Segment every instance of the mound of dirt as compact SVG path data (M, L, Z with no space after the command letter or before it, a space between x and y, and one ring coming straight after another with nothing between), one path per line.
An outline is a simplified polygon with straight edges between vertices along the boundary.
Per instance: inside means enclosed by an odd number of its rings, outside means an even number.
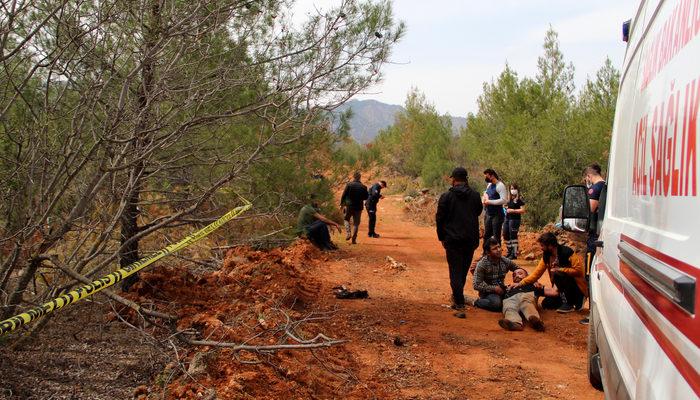
M428 193L420 194L416 196L408 196L404 197L405 204L404 211L410 219L420 225L427 226L434 226L435 222L435 216L437 209L438 197Z
M247 247L234 248L228 252L221 268L196 274L189 269L178 266L163 266L144 274L137 287L135 299L143 303L154 302L165 306L158 309L178 316L177 330L190 340L222 342L260 346L295 344L290 335L303 340L310 340L320 333L336 339L342 335L327 318L330 314L313 309L320 293L320 283L307 272L314 264L327 260L327 256L305 241L299 241L288 248L265 251L255 251ZM331 397L340 391L351 395L354 386L347 383L347 377L334 371L356 370L356 362L348 353L337 348L326 348L322 350L284 350L275 352L255 351L234 351L229 348L201 345L190 348L179 360L186 368L178 368L171 364L160 375L149 391L138 393L142 397L179 399L200 398L276 398L286 397L303 398Z

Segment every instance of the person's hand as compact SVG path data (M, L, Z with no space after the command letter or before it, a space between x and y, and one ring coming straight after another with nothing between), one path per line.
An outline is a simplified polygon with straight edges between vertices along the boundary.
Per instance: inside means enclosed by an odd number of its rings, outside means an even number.
M559 272L560 268L556 267L554 267L549 270L553 273Z
M504 293L504 291L502 287L498 286L497 286L494 291L495 293L499 295L503 295Z
M339 224L336 224L332 226L338 231L336 232L340 234L342 233L342 229L340 225Z
M538 289L543 289L544 287L544 285L539 282L535 282L534 285L535 288Z

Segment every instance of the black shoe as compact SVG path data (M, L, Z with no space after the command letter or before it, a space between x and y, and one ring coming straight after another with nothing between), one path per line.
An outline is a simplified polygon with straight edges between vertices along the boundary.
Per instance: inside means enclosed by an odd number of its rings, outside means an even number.
M522 331L524 327L520 324L518 324L506 319L500 319L498 322L499 326L500 326L504 329L510 331Z
M372 233L368 235L369 237L374 238L379 238L380 236L380 235L376 233Z
M563 303L556 311L559 313L567 313L574 312L575 310L575 308L569 304L567 303Z
M465 308L465 304L457 304L455 303L451 305L450 308L454 310L464 310Z
M545 327L541 319L533 315L534 316L528 317L528 321L532 327L534 329L539 332L543 332L545 329Z

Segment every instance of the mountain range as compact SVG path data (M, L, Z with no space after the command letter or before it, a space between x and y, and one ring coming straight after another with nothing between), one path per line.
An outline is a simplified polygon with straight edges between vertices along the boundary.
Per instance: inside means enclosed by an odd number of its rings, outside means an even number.
M342 105L335 110L335 113L340 113L345 111L350 108L353 110L353 116L350 121L351 131L351 135L358 143L365 144L374 140L379 131L393 125L396 114L405 110L403 106L383 103L375 100L355 100L353 99ZM460 117L451 117L453 132L458 132L462 127L466 126L466 118Z

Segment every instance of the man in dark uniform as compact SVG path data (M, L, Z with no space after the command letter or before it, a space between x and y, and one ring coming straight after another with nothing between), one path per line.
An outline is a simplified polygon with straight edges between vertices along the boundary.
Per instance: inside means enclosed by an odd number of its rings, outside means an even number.
M372 238L378 238L381 236L376 233L375 229L376 225L376 217L377 205L379 201L383 197L380 190L387 187L386 181L382 180L380 182L376 183L370 187L369 192L369 196L366 202L366 208L368 213L369 221L369 231L368 236Z
M585 182L588 189L588 195L591 214L590 218L591 224L587 239L586 268L586 279L588 279L591 266L596 249L596 243L598 240L597 226L598 216L598 207L602 191L605 187L606 183L601 174L602 172L600 165L594 163L585 168L583 172ZM583 324L589 324L589 316L579 321Z
M457 309L464 309L465 300L463 291L468 271L475 250L479 243L479 225L478 218L482 211L483 207L479 194L468 186L467 171L461 167L457 167L451 173L452 187L440 196L436 216L436 223L437 235L445 250L448 264L453 303L452 308Z
M364 201L368 199L368 191L365 185L360 182L361 175L358 170L353 176L354 180L347 184L342 194L340 204L344 213L344 223L346 230L346 240L352 239L352 244L356 244L356 240L359 226L364 205ZM350 222L352 218L352 230Z

